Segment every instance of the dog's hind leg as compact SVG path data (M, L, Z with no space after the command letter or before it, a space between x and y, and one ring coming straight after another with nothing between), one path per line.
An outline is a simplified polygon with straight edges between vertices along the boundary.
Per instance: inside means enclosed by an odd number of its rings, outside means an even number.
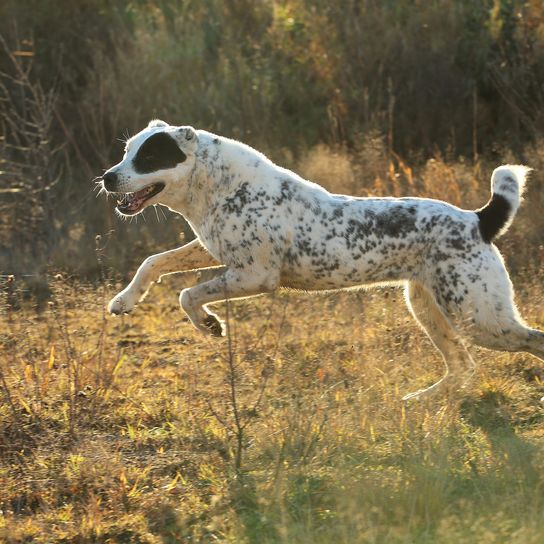
M484 299L480 291L478 295L478 311L474 312L472 322L467 329L474 343L482 347L499 351L512 352L525 352L530 353L544 362L544 332L527 326L520 317L513 301L513 294L509 281L503 283L501 289L495 285L489 286Z
M486 251L481 251L484 274L471 260L455 267L461 277L457 279L457 286L453 288L454 280L450 278L447 288L452 290L453 296L449 299L457 299L457 309L451 304L449 309L458 329L462 331L464 337L471 340L474 344L493 350L512 352L528 352L544 361L544 332L526 326L515 305L513 287L501 257L494 246L487 246Z
M114 314L129 313L139 301L143 299L153 282L159 280L161 276L174 273L212 267L217 267L221 265L207 252L198 239L184 245L185 246L147 257L139 268L129 285L112 299L108 306L108 311Z
M429 395L446 386L453 387L462 385L474 371L474 362L464 345L462 340L432 295L421 283L413 281L408 283L405 292L407 304L411 312L417 321L425 331L434 345L442 354L446 367L446 373L439 381L429 387L404 396L403 400L419 398Z
M475 344L493 350L511 352L525 352L530 353L544 362L544 332L527 327L521 322L517 320L513 320L509 322L502 323L502 328L498 331L487 330L483 327L473 332L473 340Z

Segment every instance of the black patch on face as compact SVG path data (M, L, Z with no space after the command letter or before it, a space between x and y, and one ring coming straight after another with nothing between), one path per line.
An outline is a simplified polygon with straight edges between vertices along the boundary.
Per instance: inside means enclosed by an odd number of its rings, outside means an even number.
M138 174L144 174L154 172L159 170L173 168L178 164L186 161L186 156L172 137L163 132L159 132L150 136L141 146L133 160L133 167Z
M510 204L506 198L499 194L493 194L491 200L482 208L476 211L479 218L479 228L481 236L485 242L490 243L493 239L500 231L504 226L510 217L511 213L511 208Z

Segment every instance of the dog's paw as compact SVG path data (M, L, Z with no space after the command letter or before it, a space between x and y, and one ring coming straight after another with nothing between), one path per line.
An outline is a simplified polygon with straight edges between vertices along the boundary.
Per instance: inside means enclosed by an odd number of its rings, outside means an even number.
M218 319L216 315L212 314L208 314L202 323L202 328L203 332L210 334L215 337L221 337L225 336L225 327L224 322Z
M116 295L109 303L107 309L110 314L117 315L128 313L133 309L134 305L129 302L126 298L121 295Z

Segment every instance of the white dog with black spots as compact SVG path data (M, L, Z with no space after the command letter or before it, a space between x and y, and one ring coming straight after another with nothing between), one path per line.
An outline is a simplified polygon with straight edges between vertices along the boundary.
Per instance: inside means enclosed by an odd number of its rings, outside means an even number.
M404 284L408 307L444 358L448 371L438 383L403 398L415 398L436 391L440 385L460 386L475 366L465 346L466 342L501 351L526 351L544 361L544 332L527 327L516 310L511 281L493 240L509 226L518 208L528 169L522 166L500 166L491 177L491 199L481 210L464 210L442 201L420 198L362 198L333 194L270 161L265 155L240 142L187 126L172 126L157 119L127 142L123 160L102 174L103 189L118 196L117 211L123 215L135 215L150 205L161 204L184 216L198 237L184 246L146 258L127 287L113 298L108 308L112 314L129 313L161 276L177 272L224 266L218 277L181 291L180 305L197 329L216 336L224 335L224 324L206 308L207 304L268 293L282 287L311 291L330 290L382 284Z

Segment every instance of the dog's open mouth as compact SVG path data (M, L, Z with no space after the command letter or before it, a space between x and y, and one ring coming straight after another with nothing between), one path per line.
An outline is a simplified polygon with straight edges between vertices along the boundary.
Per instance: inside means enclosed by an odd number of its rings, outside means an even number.
M116 208L119 212L125 215L133 215L141 211L146 201L159 193L164 189L165 185L164 183L161 182L155 183L144 188L139 191L131 193L124 193L119 201L118 199Z

